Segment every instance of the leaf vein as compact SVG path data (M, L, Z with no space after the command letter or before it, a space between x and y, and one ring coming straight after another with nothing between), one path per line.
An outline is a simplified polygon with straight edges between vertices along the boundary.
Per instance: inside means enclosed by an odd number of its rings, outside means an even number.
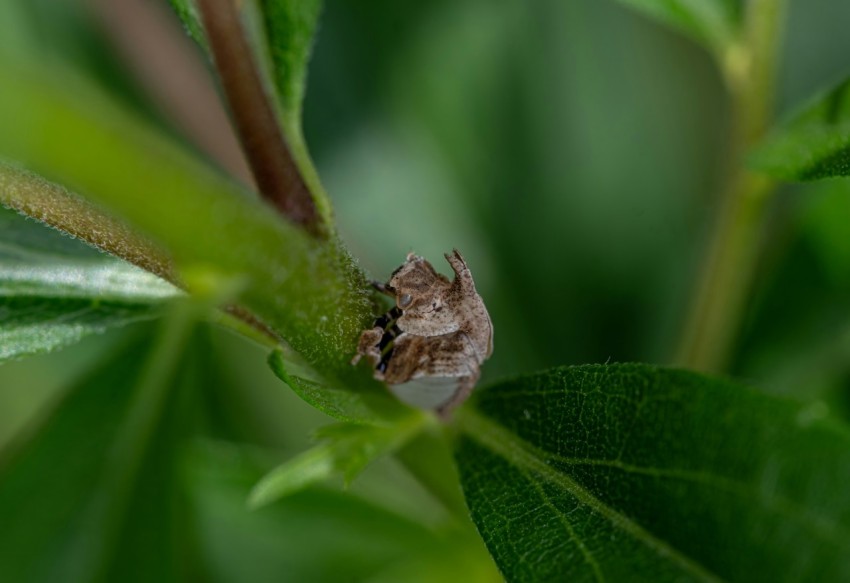
M520 472L525 476L539 494L543 502L557 517L567 532L569 540L573 541L579 549L586 562L592 569L596 580L602 582L606 580L597 561L592 552L587 546L581 537L575 531L566 514L555 505L542 487L532 479L528 472L520 467Z
M850 548L850 530L844 528L825 517L807 512L790 500L782 496L771 496L767 498L759 496L755 488L741 481L703 471L698 471L675 468L657 468L638 466L617 460L602 460L582 458L569 458L548 452L539 452L546 454L550 460L570 466L597 466L614 468L629 473L697 483L718 488L744 498L751 498L762 506L797 522L824 540L837 546Z
M626 533L660 556L669 560L698 579L706 581L723 581L719 577L699 563L683 554L677 549L654 535L632 519L607 505L585 488L569 477L557 471L547 464L545 454L527 442L523 441L496 422L467 408L460 413L463 431L472 439L502 457L507 461L522 470L528 470L569 493L582 503L608 520L610 524Z

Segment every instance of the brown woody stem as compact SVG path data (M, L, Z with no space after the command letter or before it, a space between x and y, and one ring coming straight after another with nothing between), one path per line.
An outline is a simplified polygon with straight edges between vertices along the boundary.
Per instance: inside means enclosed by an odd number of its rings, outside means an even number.
M198 5L209 45L238 134L261 195L283 215L316 236L325 236L326 232L312 196L298 168L280 128L274 108L269 99L249 45L245 37L234 0L198 0Z

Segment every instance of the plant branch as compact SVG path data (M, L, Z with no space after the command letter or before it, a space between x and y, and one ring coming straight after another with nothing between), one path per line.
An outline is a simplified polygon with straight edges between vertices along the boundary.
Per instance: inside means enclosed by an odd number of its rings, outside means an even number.
M726 183L721 189L718 213L682 340L678 360L682 365L700 370L717 371L725 367L737 334L758 258L763 226L763 211L776 185L764 176L750 172L744 166L744 159L747 152L763 135L772 117L777 53L779 47L785 0L751 0L747 5L741 45L734 50L735 58L724 62L724 74L731 95L733 114L730 150L730 169Z
M25 170L0 162L0 204L81 240L96 248L158 276L179 288L184 289L170 258L163 250L131 229L125 224L76 195ZM216 322L239 332L266 346L273 347L279 344L278 336L246 309L239 306L224 306L224 312L213 318Z
M121 222L97 208L89 202L59 186L19 168L0 162L0 204L77 238L100 250L120 258L157 276L179 287L176 272L169 257L163 250L134 232Z
M311 194L300 172L281 130L275 111L264 88L263 81L243 32L235 0L198 0L198 6L216 67L241 142L261 195L286 217L317 237L327 234Z

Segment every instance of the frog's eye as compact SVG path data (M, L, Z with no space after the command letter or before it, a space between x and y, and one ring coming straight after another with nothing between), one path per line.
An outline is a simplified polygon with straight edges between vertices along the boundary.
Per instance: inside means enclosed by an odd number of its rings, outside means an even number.
M405 308L409 306L412 302L412 296L409 294L402 294L398 299L398 306L401 308Z

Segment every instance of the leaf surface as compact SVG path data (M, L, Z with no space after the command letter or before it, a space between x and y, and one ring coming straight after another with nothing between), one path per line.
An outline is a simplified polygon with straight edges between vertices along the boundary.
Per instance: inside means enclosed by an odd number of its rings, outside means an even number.
M284 114L285 125L290 126L288 132L300 126L302 105L306 89L307 67L321 8L321 0L261 0L272 67L273 80L279 96L279 101Z
M206 378L198 351L186 351L193 320L184 309L174 309L155 334L145 334L122 346L114 358L68 390L65 397L40 425L4 452L0 464L0 510L5 525L0 534L0 557L5 577L17 581L81 581L104 580L141 581L145 580L174 581L189 579L191 558L188 538L180 525L185 525L174 462L181 438L187 430L186 400L215 379Z
M303 134L302 123L302 106L306 91L308 66L317 29L322 5L322 0L259 0L260 16L265 26L265 51L271 56L267 74L276 90L276 98L280 112L283 132L298 167L313 196L314 200L322 215L332 220L331 204L313 163Z
M471 583L495 583L500 580L479 540L466 529L442 528L435 530L412 518L354 494L322 488L309 488L256 511L247 510L244 499L266 468L232 446L205 443L206 447L196 447L189 451L187 476L191 489L193 510L199 519L202 551L218 581L276 582L283 580L336 583L341 580L375 583L426 583L458 580Z
M279 466L270 472L253 488L248 503L255 508L263 506L301 490L308 486L340 474L347 486L369 464L401 447L422 429L429 417L423 412L412 412L409 417L390 424L373 425L369 424L341 423L321 428L315 434L321 443Z
M193 0L168 0L172 8L186 29L189 36L209 55L209 48L205 37L203 28L196 4Z
M817 98L783 123L767 137L765 141L751 156L752 165L780 179L788 181L811 181L825 178L850 176L850 78Z
M823 416L823 407L808 407L762 395L732 383L678 370L667 370L645 365L586 366L559 368L509 381L478 392L472 406L460 412L456 457L472 518L508 581L611 580L751 580L754 574L767 581L844 580L850 575L850 438L846 427Z
M619 0L624 4L642 12L686 34L718 54L729 48L735 40L740 28L740 2L733 0Z
M156 317L162 301L179 294L175 288L157 277L117 259L113 258L5 209L0 209L0 361L30 354L46 352L77 341L88 335L126 324Z
M410 415L410 409L394 398L384 386L367 386L356 392L338 388L321 380L313 380L318 376L314 371L305 369L301 363L287 362L283 352L277 349L269 355L268 362L275 375L284 382L303 400L327 415L343 422L371 424L379 420L396 419ZM291 374L287 368L292 368L301 375Z

